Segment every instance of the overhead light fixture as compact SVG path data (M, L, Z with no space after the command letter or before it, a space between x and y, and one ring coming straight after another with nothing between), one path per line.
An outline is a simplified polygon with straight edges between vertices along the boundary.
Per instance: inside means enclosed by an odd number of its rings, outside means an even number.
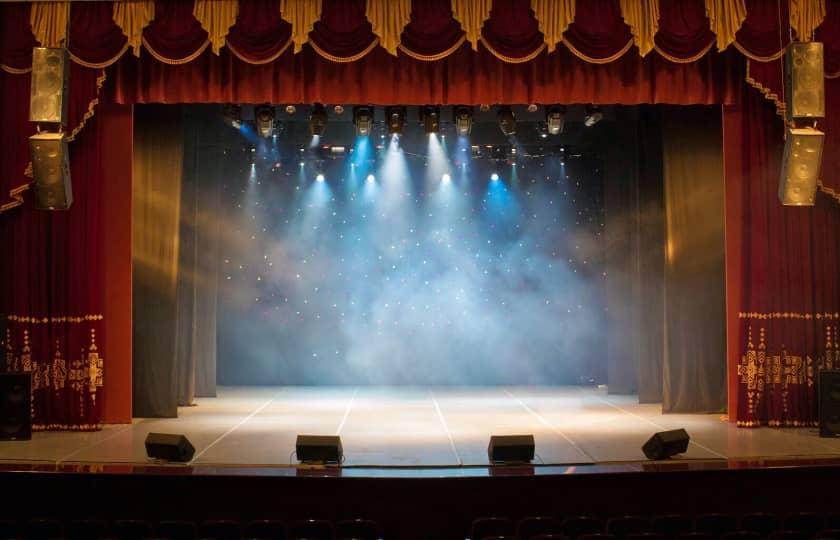
M239 129L242 123L241 116L241 106L233 103L224 104L223 111L224 122L230 125L235 128Z
M598 105L586 105L586 113L584 123L585 127L591 127L598 123L603 117L603 113Z
M344 112L344 107L341 105L335 105L333 111L334 109L335 114L340 115L342 115Z
M440 132L440 108L436 106L426 106L421 108L421 119L423 123L426 134L432 134Z
M534 103L532 103L527 106L527 110L529 113L533 113L537 111L538 110L538 106Z
M295 114L296 110L296 109L295 105L290 104L285 107L285 112L290 115L291 115Z
M355 106L353 112L353 120L357 136L366 136L371 133L373 126L374 112L372 107L368 106Z
M405 123L406 109L404 106L390 106L386 108L386 120L389 134L401 134Z
M255 112L255 119L258 132L260 136L267 138L271 136L274 133L275 113L274 107L268 104L264 104L256 107Z
M503 134L509 137L515 135L516 131L516 119L510 106L501 106L497 114L497 122Z
M473 116L473 108L469 106L457 106L453 108L453 121L455 125L456 131L459 136L468 136L471 132Z
M546 111L546 119L547 133L551 135L558 135L562 133L564 128L564 122L566 109L565 106L559 105L553 105L555 106L548 107Z
M322 136L325 131L327 120L327 114L323 104L315 103L312 109L309 120L310 134L313 136Z

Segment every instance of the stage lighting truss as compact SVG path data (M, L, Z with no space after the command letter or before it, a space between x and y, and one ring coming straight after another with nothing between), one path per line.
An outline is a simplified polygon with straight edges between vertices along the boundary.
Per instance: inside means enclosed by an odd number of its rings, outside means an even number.
M405 125L406 109L404 106L390 106L385 108L386 116L386 122L389 134L401 134Z
M457 106L453 108L453 122L455 125L457 135L464 137L469 136L471 132L473 120L473 108L468 106Z
M275 112L274 107L268 104L264 104L256 107L255 112L255 121L258 132L260 136L267 138L274 134L275 124Z
M374 111L372 107L368 106L358 106L354 108L353 115L353 119L357 136L366 136L370 135L373 128L374 116Z
M546 109L546 130L549 135L558 135L562 133L564 128L564 122L566 109L565 106L559 105L554 105Z
M584 121L584 125L587 127L591 127L598 123L603 117L603 113L598 105L586 105L586 113Z
M238 130L242 124L241 111L241 106L233 103L224 104L223 111L224 122Z
M500 129L504 135L510 137L516 134L516 122L514 114L510 106L503 106L499 108L497 115L497 121Z
M426 135L439 133L440 129L440 108L436 106L425 106L420 109L421 121L424 127Z
M319 103L315 103L312 108L309 120L310 134L313 136L323 136L326 127L327 119L327 114L323 105Z

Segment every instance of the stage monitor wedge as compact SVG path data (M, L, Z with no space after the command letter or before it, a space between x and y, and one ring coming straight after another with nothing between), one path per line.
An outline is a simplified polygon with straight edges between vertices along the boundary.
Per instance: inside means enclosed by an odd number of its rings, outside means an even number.
M307 435L298 435L296 441L296 451L297 459L302 462L339 463L343 460L343 447L339 436Z
M688 445L690 438L685 429L678 429L655 433L643 446L642 449L647 458L653 460L662 460L687 451Z
M815 204L817 185L820 173L824 136L822 132L812 128L788 128L785 144L779 183L778 196L783 205L794 206L811 206Z
M29 120L32 122L52 124L64 126L66 122L68 103L67 95L68 67L67 51L62 48L55 48L35 47L33 50L31 79Z
M42 209L59 210L69 209L73 201L71 178L69 164L69 153L66 139L62 133L41 132L34 135L29 138L36 203L37 207Z
M818 405L819 427L819 436L835 438L840 437L840 370L820 370L818 378Z
M535 453L535 443L534 436L530 434L518 435L491 436L488 446L488 458L491 463L529 463L534 459Z
M805 42L801 43L793 42L785 49L785 96L786 116L788 120L797 119L816 119L825 117L824 61L823 52L823 44L819 42Z
M23 440L31 440L31 373L1 373L0 378L0 440L6 441Z
M148 457L163 460L177 462L187 462L191 461L196 450L184 434L153 433L149 433L145 441L145 446Z

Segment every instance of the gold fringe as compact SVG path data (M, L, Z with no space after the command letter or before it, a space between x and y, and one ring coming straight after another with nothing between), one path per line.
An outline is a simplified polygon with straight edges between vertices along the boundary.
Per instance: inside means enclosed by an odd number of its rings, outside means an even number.
M95 107L99 102L99 94L107 76L105 70L103 69L99 77L97 77L96 86L96 96L91 101L88 106L88 109L85 113L79 125L74 128L66 140L71 143L85 126L88 120L94 116L95 112Z
M0 64L0 70L1 70L10 74L18 75L21 74L26 74L31 72L32 70L31 66L27 68L14 68L10 66L4 64Z
M291 36L288 41L280 48L278 52L274 54L270 57L264 60L255 61L246 58L238 51L235 48L231 43L226 41L226 47L239 59L246 63L254 65L263 65L272 62L281 56L293 42Z
M76 56L68 50L68 54L71 60L77 64L87 68L96 69L103 69L112 65L121 58L124 53L128 50L130 46L128 42L126 42L122 49L112 58L103 62L97 63L90 63Z
M840 77L840 72L836 72L834 73L825 73L824 76L827 79L834 79Z
M97 431L102 429L103 425L101 424L62 424L54 423L52 424L33 424L31 428L35 431L64 430L73 431Z
M634 44L632 36L623 48L615 54L609 57L601 59L587 56L578 50L567 40L563 38L562 42L575 56L589 63L600 64L604 64L612 62L624 55Z
M693 56L684 59L673 56L664 51L654 44L654 50L662 57L674 63L684 63L682 64L692 63L697 61L708 53L716 41L712 39L707 46L703 48L700 52Z
M93 321L100 321L104 319L104 316L100 314L87 314L89 315L54 317L45 317L41 318L18 315L10 315L6 318L10 321L23 324L45 324L68 323L79 323Z
M447 57L452 54L460 48L466 40L466 35L464 34L455 44L446 50L440 53L432 55L424 55L411 50L401 44L397 48L408 56L414 59L422 61L437 61Z
M0 215L4 212L20 206L24 203L23 194L26 191L31 188L32 182L30 182L16 187L10 190L9 196L13 200L0 206ZM29 166L31 169L31 162Z
M748 58L747 63L745 81L751 86L759 91L767 99L773 102L776 107L776 113L783 118L785 117L786 105L780 101L778 95L774 93L768 88L764 86L759 82L752 78L750 74L750 62Z
M546 49L547 45L544 41L536 50L521 58L508 57L495 50L484 38L480 37L479 39L486 49L495 57L503 62L508 63L515 64L528 62L534 59Z
M831 188L826 186L818 179L817 184L819 190L836 200L838 202L840 202L840 193Z
M358 54L348 57L340 57L332 55L320 48L311 40L307 42L317 54L330 61L338 63L348 63L356 61L362 58L371 52L375 47L379 45L379 38L375 37L371 44Z
M750 59L760 62L765 63L777 60L784 55L784 49L780 49L778 52L773 54L769 56L759 56L751 53L747 50L739 43L735 40L733 44L735 48L745 56Z
M794 319L809 320L814 319L819 320L823 319L830 320L840 320L840 313L822 312L815 313L789 312L738 312L739 319Z
M181 65L192 61L202 54L210 44L209 39L194 52L186 57L179 59L172 59L164 57L152 48L144 37L142 39L142 44L154 58L161 62L171 65Z

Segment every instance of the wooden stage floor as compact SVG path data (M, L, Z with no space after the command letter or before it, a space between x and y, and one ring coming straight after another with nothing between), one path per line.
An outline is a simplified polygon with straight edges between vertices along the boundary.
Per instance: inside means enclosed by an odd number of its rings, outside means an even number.
M34 434L32 441L0 442L0 464L24 463L61 465L84 464L148 464L143 442L148 432L184 433L196 448L192 467L282 467L296 464L293 453L296 434L339 434L344 445L345 467L463 467L488 465L486 447L491 434L533 433L536 440L536 464L555 465L627 463L645 462L641 446L654 432L684 427L692 437L688 452L675 460L688 462L766 458L818 459L840 457L840 440L819 438L815 428L777 428L739 429L718 415L662 414L659 405L639 405L634 396L608 396L603 388L580 387L220 387L217 398L197 398L195 406L180 408L178 419L137 419L130 425L110 425L95 433L52 432Z

